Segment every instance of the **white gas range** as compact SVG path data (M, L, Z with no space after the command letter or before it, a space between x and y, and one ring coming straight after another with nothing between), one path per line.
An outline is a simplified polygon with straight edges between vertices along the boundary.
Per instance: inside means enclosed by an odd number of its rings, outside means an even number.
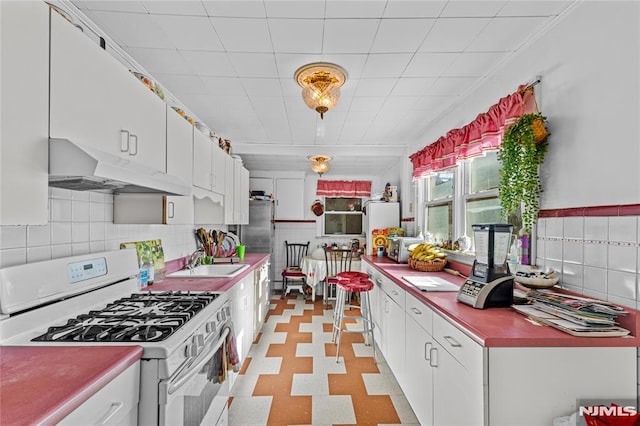
M0 269L0 345L87 345L140 345L143 349L140 370L140 395L138 425L177 425L226 424L226 408L229 392L225 371L231 318L230 306L227 294L212 292L155 292L152 287L140 290L137 284L137 258L134 248L51 260Z

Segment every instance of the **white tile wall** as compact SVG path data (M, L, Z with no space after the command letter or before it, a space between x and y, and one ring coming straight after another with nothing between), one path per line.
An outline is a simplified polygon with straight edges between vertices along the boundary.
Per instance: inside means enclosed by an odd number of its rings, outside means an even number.
M107 193L74 191L57 188L49 188L50 221L47 225L31 226L0 226L0 268L15 265L81 254L120 249L120 243L152 239L162 239L166 259L170 260L189 255L196 249L194 229L201 226L207 229L226 229L225 225L208 224L188 225L135 225L113 224L113 196Z
M539 220L536 256L538 267L545 268L551 267L561 272L561 282L563 286L577 292L601 298L635 309L640 308L640 216L617 216L615 217L582 217L544 218Z

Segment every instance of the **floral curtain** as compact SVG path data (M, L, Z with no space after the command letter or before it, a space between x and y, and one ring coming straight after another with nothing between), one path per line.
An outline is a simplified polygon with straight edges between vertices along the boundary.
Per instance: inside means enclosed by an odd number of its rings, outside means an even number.
M371 197L371 181L357 181L335 180L318 180L317 185L317 190L316 194L319 196L332 197Z
M521 85L516 92L500 99L498 103L490 107L488 111L478 115L475 120L459 129L452 129L444 136L409 157L413 165L413 178L421 177L456 166L457 161L464 160L481 155L486 151L499 149L505 130L521 116L526 113L536 112L537 108L533 86L527 85Z

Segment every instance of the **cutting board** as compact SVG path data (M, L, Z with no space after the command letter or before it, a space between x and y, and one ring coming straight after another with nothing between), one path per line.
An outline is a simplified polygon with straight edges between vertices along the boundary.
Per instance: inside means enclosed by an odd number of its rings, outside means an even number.
M406 281L423 291L430 292L435 291L458 292L460 287L440 277L426 276L412 275L414 276L403 276L402 278Z
M154 264L156 282L164 276L165 269L164 254L161 239L153 240L121 243L120 249L129 248L135 248L136 250L138 260L138 264L140 264L140 257L147 251L151 252Z

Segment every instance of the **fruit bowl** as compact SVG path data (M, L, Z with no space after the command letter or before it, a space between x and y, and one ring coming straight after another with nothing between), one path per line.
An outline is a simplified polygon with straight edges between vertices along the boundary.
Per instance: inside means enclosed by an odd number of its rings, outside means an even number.
M444 258L438 258L431 260L418 260L410 257L408 260L408 263L411 269L424 272L435 272L442 271L445 267L448 261Z

